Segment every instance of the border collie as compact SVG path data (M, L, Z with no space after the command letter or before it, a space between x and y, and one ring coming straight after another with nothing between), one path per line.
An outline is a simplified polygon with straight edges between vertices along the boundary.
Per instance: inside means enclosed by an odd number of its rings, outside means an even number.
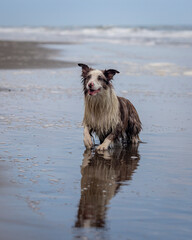
M120 142L123 144L131 143L136 144L140 141L139 134L142 128L140 119L136 110L130 101L122 97L119 97L116 95L111 82L115 74L120 72L114 69L102 70L97 70L91 68L85 64L80 63L78 64L82 69L82 81L84 93L84 97L85 107L83 123L84 129L84 144L87 149L93 148L92 133L95 133L98 137L100 141L100 145L96 148L100 151L106 150L114 145L115 142Z

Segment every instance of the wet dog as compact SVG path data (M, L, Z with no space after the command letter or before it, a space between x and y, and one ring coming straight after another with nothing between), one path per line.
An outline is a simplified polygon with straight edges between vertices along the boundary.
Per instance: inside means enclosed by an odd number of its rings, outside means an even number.
M119 73L119 71L113 69L103 70L97 70L91 68L85 64L80 63L78 64L82 69L82 81L84 93L85 108L84 115L83 123L84 127L84 144L87 149L93 148L92 134L95 133L98 137L100 141L100 144L97 148L97 150L107 150L108 148L113 146L115 142L121 142L122 144L129 143L136 144L140 141L139 138L139 134L142 128L140 119L136 110L130 101L122 97L119 97L116 95L111 82L115 74Z

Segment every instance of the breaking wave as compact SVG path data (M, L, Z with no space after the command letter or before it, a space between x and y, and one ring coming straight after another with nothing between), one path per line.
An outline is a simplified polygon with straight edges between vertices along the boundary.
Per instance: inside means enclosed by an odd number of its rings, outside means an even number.
M0 27L0 40L10 40L41 41L45 42L49 41L64 42L107 42L116 44L139 45L171 45L192 46L192 27L162 27L157 27L70 27L61 28L47 27Z

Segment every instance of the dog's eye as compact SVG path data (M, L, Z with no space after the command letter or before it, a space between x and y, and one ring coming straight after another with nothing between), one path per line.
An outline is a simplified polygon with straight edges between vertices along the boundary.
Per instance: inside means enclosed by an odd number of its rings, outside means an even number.
M86 78L86 80L89 80L91 77L91 75L88 75Z
M98 80L102 80L102 77L100 76L98 76Z

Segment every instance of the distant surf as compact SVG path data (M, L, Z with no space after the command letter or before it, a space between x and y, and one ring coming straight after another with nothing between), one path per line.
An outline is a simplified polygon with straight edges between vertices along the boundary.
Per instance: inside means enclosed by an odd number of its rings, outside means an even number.
M151 46L160 45L169 45L188 46L192 46L192 26L172 26L166 27L162 26L150 27L119 27L115 26L105 27L101 26L99 27L37 27L0 27L0 40L40 41L47 42L47 41L66 42L106 42L115 44L136 45L147 45Z

